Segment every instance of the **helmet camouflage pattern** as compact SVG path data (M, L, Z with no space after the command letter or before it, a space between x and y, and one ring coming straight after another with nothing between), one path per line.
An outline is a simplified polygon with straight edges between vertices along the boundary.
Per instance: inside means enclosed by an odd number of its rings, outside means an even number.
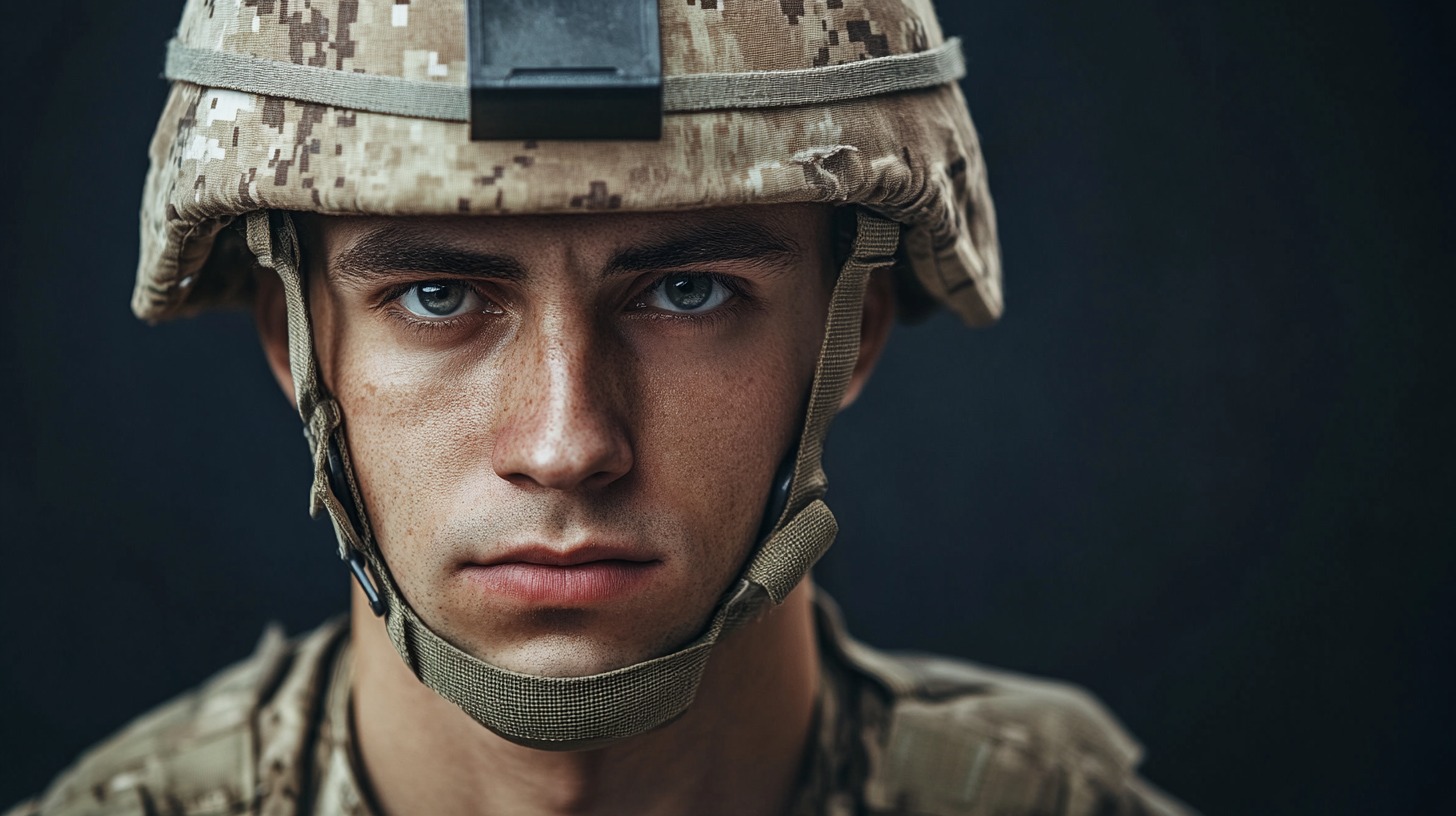
M902 251L921 287L972 325L987 324L1001 313L1000 260L984 164L963 97L955 83L827 102L811 91L777 106L743 109L711 99L664 116L661 141L470 141L468 123L353 109L304 100L327 72L404 80L429 89L463 90L469 81L463 0L294 0L191 0L184 11L167 73L175 80L153 142L142 208L141 252L133 310L151 322L247 300L249 280L225 246L214 252L220 230L236 216L262 209L381 215L568 213L626 210L646 211L797 202L863 205L906 226ZM791 73L944 52L959 65L958 41L945 41L928 0L663 0L659 11L665 83L687 77L753 77L759 72ZM248 92L257 75L278 64L314 69L285 96ZM235 58L232 70L200 74L178 69L177 51ZM857 93L855 77L829 77L840 93Z

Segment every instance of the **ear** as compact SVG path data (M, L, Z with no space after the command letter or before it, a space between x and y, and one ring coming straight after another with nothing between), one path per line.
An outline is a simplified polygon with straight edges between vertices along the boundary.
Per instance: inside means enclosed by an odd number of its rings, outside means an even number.
M894 269L886 267L874 270L868 283L863 302L862 320L858 358L840 405L840 410L846 408L856 400L873 370L888 339L895 315L895 296L892 276Z
M296 406L296 398L289 360L287 315L285 296L282 281L270 269L255 269L255 284L254 319L270 370L290 403Z

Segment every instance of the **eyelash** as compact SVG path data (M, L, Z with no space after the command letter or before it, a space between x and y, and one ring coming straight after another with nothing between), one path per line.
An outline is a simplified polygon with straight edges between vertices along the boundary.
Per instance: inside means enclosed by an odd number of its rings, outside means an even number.
M700 324L708 324L731 315L754 304L755 300L748 291L748 285L743 280L711 272L672 272L660 275L647 285L638 289L631 301L629 313L638 318L645 319L682 321ZM704 314L652 312L643 307L648 293L662 285L669 278L685 274L700 275L708 278L727 289L731 296L724 304Z
M452 280L448 278L428 278L400 284L384 290L375 296L373 307L383 312L386 316L403 324L410 330L425 332L435 332L457 328L465 321L477 315L478 313L459 315L451 318L436 320L425 320L417 317L404 308L398 305L397 301L412 288L430 283L447 283L464 286L474 291L476 295L486 301L499 305L496 298L492 298L478 286L461 280Z
M711 272L693 273L704 275L731 292L731 297L726 303L710 312L702 314L686 314L653 312L644 307L649 292L662 285L669 278L684 272L663 273L641 288L629 300L628 312L634 319L666 320L704 325L729 316L741 309L751 307L755 302L746 283L740 279ZM447 278L429 278L396 285L380 292L374 299L373 308L383 311L388 317L399 321L412 330L432 332L455 328L476 315L468 314L440 320L422 320L401 307L397 307L397 301L413 287L435 282L457 284L471 288L480 298L498 305L498 299L492 297L475 284Z

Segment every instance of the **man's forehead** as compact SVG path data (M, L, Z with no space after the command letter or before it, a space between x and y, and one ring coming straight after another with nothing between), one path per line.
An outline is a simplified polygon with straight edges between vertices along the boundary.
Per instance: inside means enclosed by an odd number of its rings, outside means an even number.
M728 207L662 212L465 216L314 216L312 230L332 257L354 249L389 241L430 242L495 251L528 250L546 240L554 244L568 243L607 252L676 240L738 240L748 246L797 253L814 249L827 233L832 207L807 203L777 205Z
M404 270L434 274L521 280L529 277L533 267L561 262L609 277L617 274L729 264L750 265L777 272L822 259L818 252L826 244L830 207L816 205L786 205L774 207L743 207L681 212L590 215L458 217L319 217L307 231L320 233L330 276L342 281L364 283L378 275Z

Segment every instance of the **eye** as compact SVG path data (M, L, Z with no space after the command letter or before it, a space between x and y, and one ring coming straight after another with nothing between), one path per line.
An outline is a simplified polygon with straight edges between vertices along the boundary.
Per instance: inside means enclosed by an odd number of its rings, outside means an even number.
M448 318L474 312L499 312L496 308L482 297L471 287L461 283L443 282L428 282L410 286L398 299L400 304L413 315L427 319L437 319Z
M678 313L708 312L723 304L733 294L728 286L710 275L698 273L670 274L649 288L640 306L660 309L667 312Z

